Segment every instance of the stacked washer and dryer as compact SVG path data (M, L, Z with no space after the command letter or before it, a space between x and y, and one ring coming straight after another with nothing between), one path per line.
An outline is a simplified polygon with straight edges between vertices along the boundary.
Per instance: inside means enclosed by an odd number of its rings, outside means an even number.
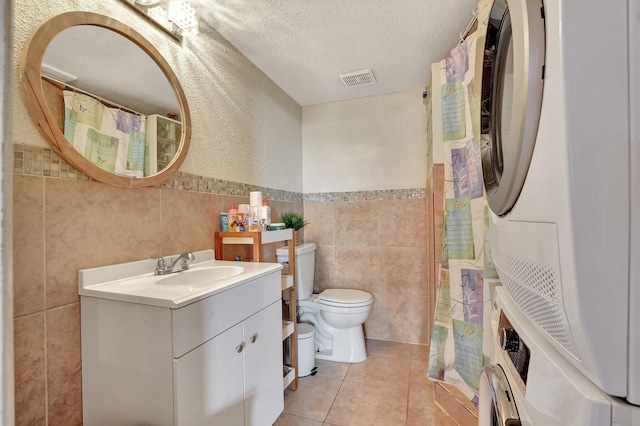
M488 21L483 68L483 169L486 193L491 212L491 247L493 260L504 287L497 289L494 301L493 330L497 345L494 363L483 370L480 394L480 425L506 424L561 425L640 425L640 30L640 2L636 0L494 0Z

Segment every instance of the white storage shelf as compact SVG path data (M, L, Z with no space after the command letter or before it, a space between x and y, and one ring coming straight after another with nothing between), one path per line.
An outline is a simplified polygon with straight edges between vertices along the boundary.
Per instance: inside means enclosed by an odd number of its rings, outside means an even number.
M261 233L261 240L262 244L268 244L270 243L286 241L291 239L291 229L283 229L285 230L267 231ZM253 244L254 240L250 235L245 237L241 236L245 233L236 233L239 235L231 237L226 236L222 238L222 243L226 245L234 245Z
M282 275L282 286L281 290L283 291L293 286L293 276L291 275Z

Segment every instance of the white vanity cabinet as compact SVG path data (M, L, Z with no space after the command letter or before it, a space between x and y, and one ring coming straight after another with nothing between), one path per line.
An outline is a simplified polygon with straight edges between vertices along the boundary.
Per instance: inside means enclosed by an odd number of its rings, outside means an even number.
M281 319L281 308L279 303L275 303L221 334L175 361L176 409L177 425L234 425L238 424L255 425L271 425L283 409L281 368L282 350L281 345L273 345L274 340L280 339L281 330L276 326ZM201 368L211 359L217 361L205 369Z
M209 425L272 425L283 410L281 312L281 271L276 271L178 308L142 304L96 297L81 296L83 387L83 403L84 425L173 425L186 426Z

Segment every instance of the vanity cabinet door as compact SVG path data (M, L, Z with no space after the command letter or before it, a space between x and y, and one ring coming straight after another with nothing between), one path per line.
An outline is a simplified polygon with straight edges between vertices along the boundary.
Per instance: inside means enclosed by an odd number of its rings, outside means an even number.
M243 337L243 324L240 323L217 336L178 359L174 359L175 405L175 424L181 426L212 425L244 425L244 414L243 355L246 348Z
M282 380L281 305L277 301L238 324L174 361L175 401L175 424L179 426L224 425L270 426L274 423L284 408Z
M281 305L279 301L274 303L244 321L244 335L247 347L244 352L245 360L245 425L260 426L272 425L284 409L282 365L282 322Z

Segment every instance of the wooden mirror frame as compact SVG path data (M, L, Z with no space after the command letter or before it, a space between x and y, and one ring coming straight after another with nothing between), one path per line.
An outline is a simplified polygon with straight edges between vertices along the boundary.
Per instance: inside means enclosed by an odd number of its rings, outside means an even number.
M185 159L190 144L191 130L190 114L185 95L176 75L161 54L140 34L121 22L103 15L90 12L68 12L56 16L47 21L38 28L26 43L20 66L20 82L23 96L31 118L41 134L55 151L77 169L91 178L110 185L127 188L138 188L156 185L166 180L176 172ZM181 140L173 160L161 171L153 175L140 178L127 177L114 174L95 165L71 145L58 126L47 104L42 83L41 66L46 49L56 35L67 28L79 25L94 25L113 31L130 40L147 53L160 68L172 87L180 108L181 130Z

